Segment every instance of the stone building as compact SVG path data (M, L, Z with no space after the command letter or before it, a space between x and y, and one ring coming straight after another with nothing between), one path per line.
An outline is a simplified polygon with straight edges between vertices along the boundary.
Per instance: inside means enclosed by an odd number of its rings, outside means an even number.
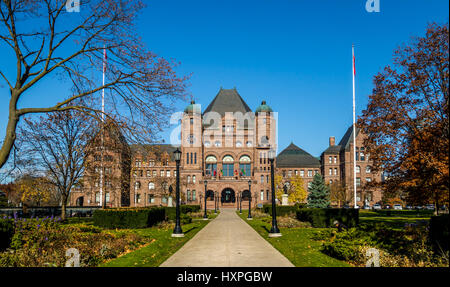
M180 166L180 180L181 202L185 204L199 204L203 206L206 194L208 208L214 208L214 197L218 199L220 207L236 207L238 198L242 197L245 202L243 206L247 207L251 195L253 206L271 202L269 149L276 150L277 116L264 100L253 112L235 89L220 89L216 96L202 113L200 105L193 101L185 109L180 119L180 148L182 155ZM176 171L176 166L173 156L176 147L169 145L136 145L128 146L119 140L126 153L117 153L116 166L118 175L129 170L128 191L120 191L127 195L128 201L113 198L113 193L108 196L108 206L174 206ZM327 183L342 182L350 195L353 185L351 151L353 147L351 127L339 144L335 146L334 137L330 137L330 145L318 159L292 143L277 155L274 161L277 173L282 175L284 181L288 182L290 177L298 175L302 178L306 189L316 173L322 173ZM370 173L370 164L362 146L363 136L357 129L357 150L358 154L357 167L359 171L358 188L360 196L364 193L365 183L372 180L379 180L380 176ZM98 184L91 187L90 182L94 178L91 173L87 173L84 190L72 193L71 205L98 205L99 201L94 199L98 196ZM373 204L381 199L381 192L364 195ZM128 159L123 163L126 167L117 164L121 159Z

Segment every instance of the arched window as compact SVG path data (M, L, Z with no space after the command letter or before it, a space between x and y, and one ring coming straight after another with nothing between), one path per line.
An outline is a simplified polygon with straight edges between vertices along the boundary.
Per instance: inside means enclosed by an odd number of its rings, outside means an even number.
M246 155L244 155L240 157L239 162L242 163L250 163L251 161L250 157Z
M356 173L360 173L360 166L356 166Z
M211 155L208 155L205 160L206 164L205 169L205 174L208 176L216 176L217 170L217 159L215 156Z
M155 189L155 184L152 182L151 181L148 185L149 190L151 190Z
M370 166L366 166L366 173L371 173L371 167Z
M136 183L135 181L135 189L140 189L141 188L141 184L138 180Z
M242 142L240 141L236 141L236 147L242 147Z
M247 141L246 143L247 147L252 147L252 141Z
M239 167L240 171L240 176L251 176L251 160L249 156L245 155L244 155L240 157L239 161L240 165Z
M227 155L225 156L224 156L222 161L225 163L229 163L232 162L230 163L234 162L234 158L232 156L228 155Z
M234 174L234 160L232 156L228 155L227 155L222 158L223 165L222 163L223 171L223 176L233 176Z

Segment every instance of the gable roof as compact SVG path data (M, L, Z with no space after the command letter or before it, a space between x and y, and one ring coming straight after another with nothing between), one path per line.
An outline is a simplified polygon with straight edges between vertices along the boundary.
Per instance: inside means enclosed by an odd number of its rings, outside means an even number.
M320 167L320 161L315 157L303 150L294 144L292 142L288 147L283 150L277 157L277 167Z
M221 88L216 96L206 109L205 108L204 114L210 112L215 112L219 113L223 117L226 112L241 112L244 114L252 111L242 98L237 91L236 88L232 89L223 89Z
M341 146L341 149L349 150L350 146L350 142L351 144L353 141L353 125L351 125L346 132L339 143L339 146ZM359 132L360 132L360 128L356 128L356 133L355 137L358 136Z
M327 154L338 154L342 148L341 145L332 145L334 146L330 146L322 153Z
M138 144L134 144L130 146L130 147L133 154L137 153L142 155L146 157L151 153L156 155L156 159L161 159L161 156L166 152L167 152L169 156L171 161L175 160L173 152L178 148L176 147L175 147L170 144L142 144L144 145Z

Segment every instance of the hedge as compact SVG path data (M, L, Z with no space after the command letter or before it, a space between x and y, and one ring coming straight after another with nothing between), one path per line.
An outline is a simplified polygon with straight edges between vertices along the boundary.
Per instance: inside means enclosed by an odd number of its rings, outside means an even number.
M287 215L291 213L296 213L297 209L298 211L298 206L284 206L276 205L276 215L278 216L282 216ZM272 205L270 204L264 204L263 207L263 212L268 214L271 215L272 213Z
M181 218L183 214L191 213L192 212L196 212L200 211L200 205L180 205L180 218ZM170 220L175 220L176 216L176 207L164 207L166 213L166 217Z
M447 214L437 216L432 216L430 220L429 236L434 250L440 254L441 250L445 252L449 250L449 215Z
M298 220L310 222L313 227L324 228L330 227L334 226L334 221L338 221L348 227L348 228L357 226L359 222L359 209L348 209L340 208L342 209L332 208L302 208L298 209L296 214Z
M12 238L14 234L14 227L13 220L9 219L0 219L0 251L4 250L9 247Z
M145 208L123 209L106 209L98 210L94 211L93 218L94 225L96 226L108 228L144 228L152 226L157 223L165 220L165 209L160 207L154 207L150 208Z

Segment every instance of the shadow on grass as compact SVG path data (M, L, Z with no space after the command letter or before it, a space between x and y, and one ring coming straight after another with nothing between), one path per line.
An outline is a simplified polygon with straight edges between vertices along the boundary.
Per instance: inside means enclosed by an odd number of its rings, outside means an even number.
M192 227L189 229L183 232L185 234L186 234L193 230L198 228L199 227L195 226L193 227Z

